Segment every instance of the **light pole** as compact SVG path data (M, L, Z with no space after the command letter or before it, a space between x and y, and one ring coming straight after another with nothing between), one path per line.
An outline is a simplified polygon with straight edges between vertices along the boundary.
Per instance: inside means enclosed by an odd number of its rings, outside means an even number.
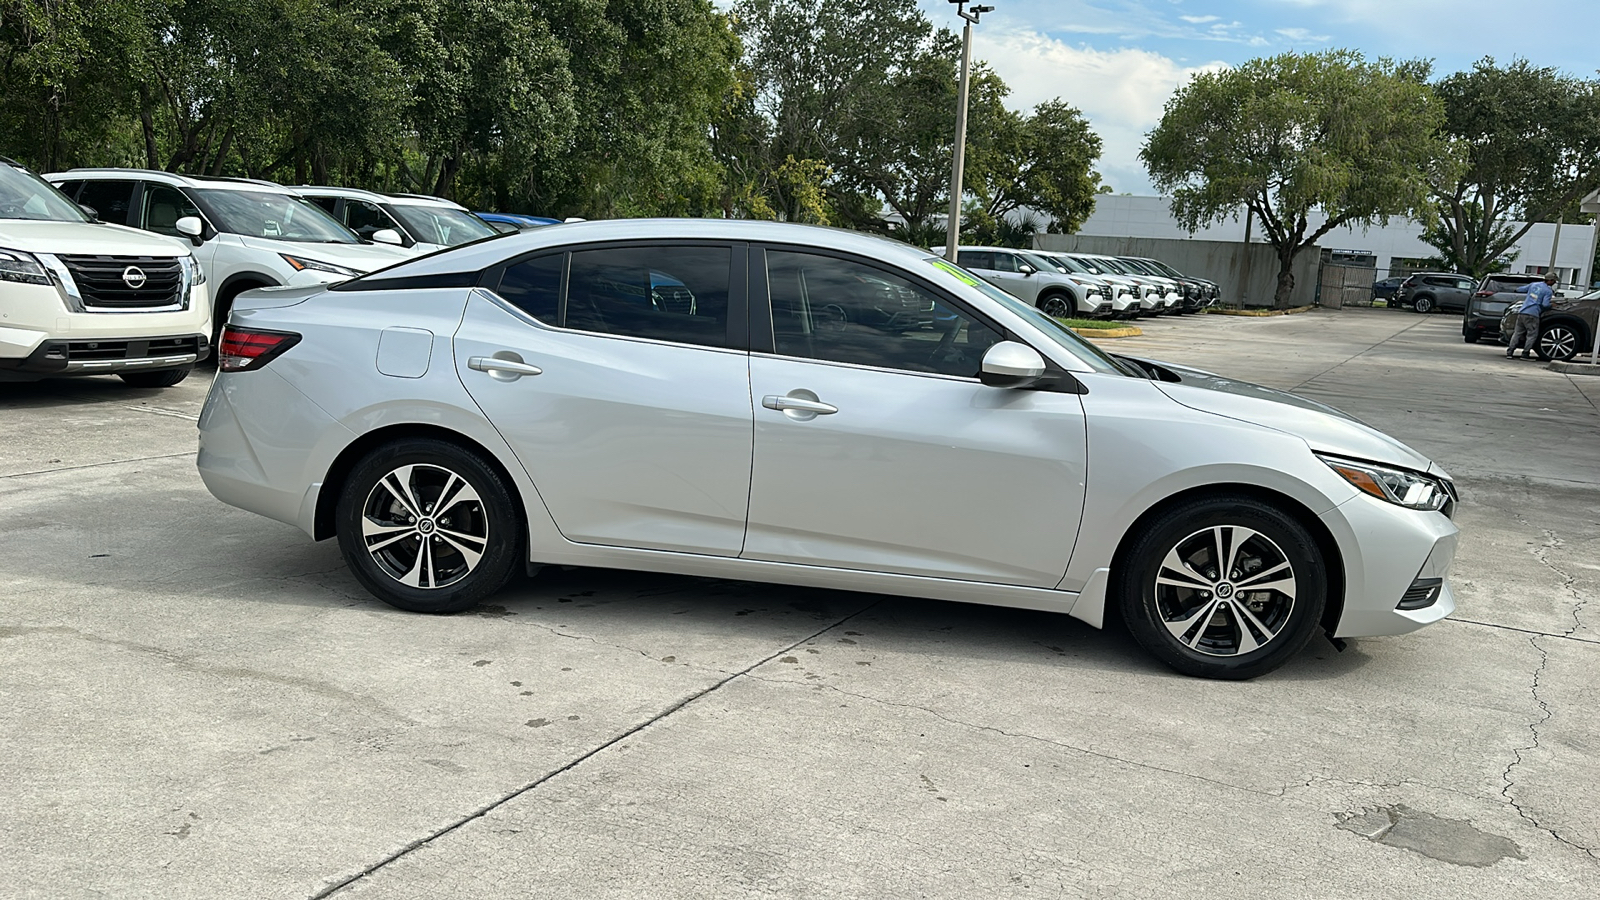
M994 7L980 5L967 9L968 0L948 0L958 6L958 14L964 21L962 55L959 77L957 120L953 157L950 210L947 226L946 259L952 263L956 263L959 238L965 142L966 138L972 32L972 27L983 13L993 11Z

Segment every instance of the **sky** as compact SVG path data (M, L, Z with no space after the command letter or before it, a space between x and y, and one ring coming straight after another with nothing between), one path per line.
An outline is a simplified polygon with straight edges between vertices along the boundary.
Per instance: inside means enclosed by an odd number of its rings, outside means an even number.
M1013 90L1007 103L1019 112L1058 97L1082 110L1105 144L1098 171L1116 193L1154 194L1137 155L1145 134L1159 121L1164 104L1193 74L1284 52L1348 47L1370 58L1432 59L1436 77L1469 68L1486 55L1502 62L1520 57L1582 77L1595 78L1600 64L1600 0L1178 0L979 0L995 8L974 27L974 59L986 60ZM933 21L959 31L955 4L946 0L918 0Z

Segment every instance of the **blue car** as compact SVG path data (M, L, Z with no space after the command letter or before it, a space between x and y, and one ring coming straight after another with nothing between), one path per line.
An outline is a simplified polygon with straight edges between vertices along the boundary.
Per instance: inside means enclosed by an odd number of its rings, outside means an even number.
M485 212L480 211L473 214L500 232L507 233L518 231L524 229L556 224L560 224L563 220L553 218L516 214Z

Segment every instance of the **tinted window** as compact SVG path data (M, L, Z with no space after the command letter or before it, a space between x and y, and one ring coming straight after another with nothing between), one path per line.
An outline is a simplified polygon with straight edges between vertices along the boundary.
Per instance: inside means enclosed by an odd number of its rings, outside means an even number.
M1019 271L1018 261L1015 255L1007 253L997 253L993 254L995 270L1005 272L1013 273Z
M957 258L959 265L968 269L987 270L995 270L994 253L985 251L958 251Z
M716 347L730 346L727 331L731 254L728 247L679 246L620 248L572 252L564 325L571 329Z
M59 190L70 199L76 200L77 193L84 183L82 180L67 180L56 185Z
M364 237L369 237L378 230L389 229L397 229L397 225L375 204L360 200L346 199L344 209L344 219L349 228Z
M335 207L338 199L334 197L316 196L307 198L312 202L331 214L335 211Z
M144 197L142 207L142 229L176 237L183 237L176 227L177 219L184 217L201 216L195 205L177 189L166 185L146 184L144 190Z
M115 181L87 181L76 202L96 210L101 221L122 225L129 225L128 217L134 182L117 180Z
M500 295L530 315L549 325L558 325L560 287L565 254L557 253L528 260L511 266L506 269L498 289Z
M799 252L769 251L767 258L774 331L777 353L789 356L878 367L968 377L977 377L983 353L1002 336L940 297L892 273L851 261Z

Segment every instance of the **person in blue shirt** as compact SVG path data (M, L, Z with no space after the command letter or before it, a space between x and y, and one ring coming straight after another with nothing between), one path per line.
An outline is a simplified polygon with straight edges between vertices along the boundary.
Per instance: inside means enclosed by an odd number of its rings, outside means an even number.
M1511 358L1520 345L1523 359L1531 359L1538 336L1541 314L1551 306L1557 277L1554 271L1546 274L1542 282L1535 282L1516 288L1516 292L1528 294L1516 316L1515 326L1507 347L1506 357Z

